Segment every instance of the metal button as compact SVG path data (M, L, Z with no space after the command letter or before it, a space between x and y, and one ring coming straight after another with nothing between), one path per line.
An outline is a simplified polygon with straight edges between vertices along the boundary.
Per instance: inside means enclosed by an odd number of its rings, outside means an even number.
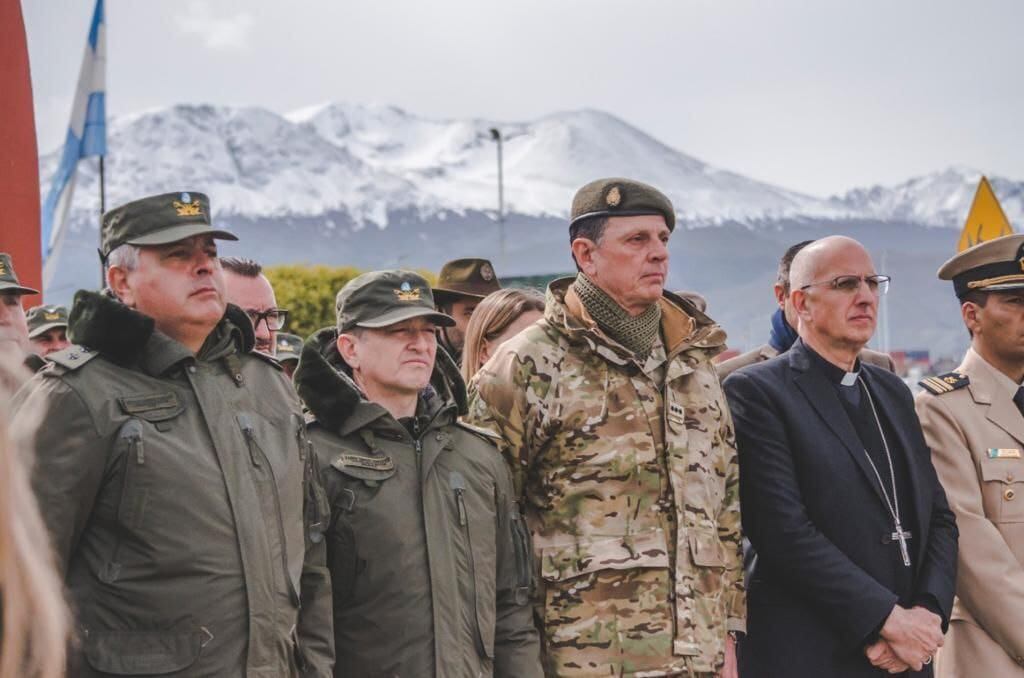
M193 365L189 365L187 368L190 373L195 374L196 372L196 367Z
M1016 494L1013 489L1006 489L1003 495L1005 501L1011 501L1015 499Z

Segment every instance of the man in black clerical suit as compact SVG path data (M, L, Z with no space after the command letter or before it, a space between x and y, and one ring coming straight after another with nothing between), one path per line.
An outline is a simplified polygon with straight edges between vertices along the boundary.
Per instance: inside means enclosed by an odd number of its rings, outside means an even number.
M748 632L740 667L744 678L847 678L899 674L931 676L931 661L949 622L956 574L957 530L916 417L911 393L897 376L856 358L875 330L879 296L888 288L888 277L877 274L866 249L850 238L834 236L814 242L798 254L791 269L791 299L799 317L799 339L787 353L732 374L724 384L735 423L740 460L741 499L744 530L760 555L748 591Z

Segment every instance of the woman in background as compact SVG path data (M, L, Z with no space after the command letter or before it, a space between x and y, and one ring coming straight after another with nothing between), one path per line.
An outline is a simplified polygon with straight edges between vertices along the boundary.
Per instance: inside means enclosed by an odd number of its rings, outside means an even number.
M0 351L0 605L2 609L2 631L0 635L0 678L56 678L64 675L68 626L68 615L62 592L62 584L56 573L49 541L30 486L31 439L44 413L36 413L26 421L24 417L16 423L9 420L10 400L18 386L29 376L15 357Z
M542 317L545 308L543 295L536 290L528 289L508 288L491 293L478 304L467 327L461 371L467 385L479 369L495 352L500 345Z

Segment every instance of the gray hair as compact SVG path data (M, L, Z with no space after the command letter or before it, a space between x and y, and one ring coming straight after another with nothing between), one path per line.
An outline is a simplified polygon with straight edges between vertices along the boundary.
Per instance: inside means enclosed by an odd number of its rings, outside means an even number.
M125 243L119 246L110 252L107 258L107 263L108 267L116 266L124 269L128 271L134 271L138 266L139 260L140 246Z

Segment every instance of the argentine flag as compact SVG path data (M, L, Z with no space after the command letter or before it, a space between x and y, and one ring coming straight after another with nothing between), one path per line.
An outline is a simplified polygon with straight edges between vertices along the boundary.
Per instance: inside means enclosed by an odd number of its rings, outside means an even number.
M45 269L50 255L62 239L65 228L65 223L73 192L77 165L81 158L91 156L104 156L106 151L105 80L106 52L104 9L104 0L97 0L91 24L72 109L70 123L61 159L42 209L41 249L44 266L44 281L50 278Z

